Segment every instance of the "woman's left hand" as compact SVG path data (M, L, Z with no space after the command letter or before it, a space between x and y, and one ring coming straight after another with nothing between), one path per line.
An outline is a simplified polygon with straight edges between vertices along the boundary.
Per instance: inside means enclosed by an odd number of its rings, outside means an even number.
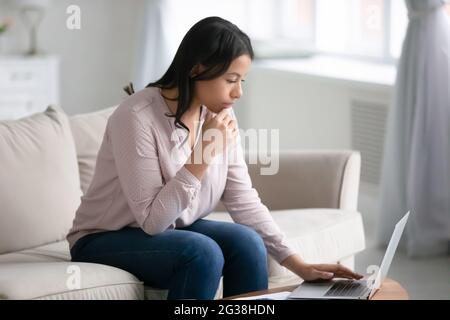
M334 278L341 278L354 279L358 280L364 277L363 276L339 264L305 264L301 268L298 273L299 276L306 281L328 280Z
M360 279L364 276L359 274L339 264L310 264L303 262L299 255L295 254L285 259L281 264L298 275L299 276L306 281L314 281L327 280L337 277L335 278Z

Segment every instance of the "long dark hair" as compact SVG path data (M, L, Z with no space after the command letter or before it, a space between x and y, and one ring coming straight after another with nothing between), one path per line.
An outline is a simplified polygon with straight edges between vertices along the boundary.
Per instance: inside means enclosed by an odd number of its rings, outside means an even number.
M164 89L178 88L178 97L174 99L165 98L169 100L178 101L178 107L175 115L169 114L165 116L175 117L175 125L189 130L185 124L180 120L182 116L188 109L193 99L195 81L210 80L218 77L224 74L228 69L232 61L239 56L246 54L253 60L254 56L250 38L234 24L226 20L219 17L208 17L201 20L191 27L182 40L180 45L170 66L164 75L158 80L147 85L146 87L158 87ZM205 66L205 70L195 75L192 74L193 68L199 65ZM126 90L130 95L133 90L131 85L131 91Z

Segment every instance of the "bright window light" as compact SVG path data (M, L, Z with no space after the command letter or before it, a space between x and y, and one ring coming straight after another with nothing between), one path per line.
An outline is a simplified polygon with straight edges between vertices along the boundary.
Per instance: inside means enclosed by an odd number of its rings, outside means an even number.
M318 52L358 58L376 59L380 61L389 62L399 58L408 23L407 10L404 0L231 0L221 1L199 0L166 0L170 7L171 23L176 30L177 36L172 39L178 45L184 35L193 24L206 16L217 15L229 20L237 25L250 36L255 45L261 48L270 47L280 51L292 48L308 51L312 49ZM445 8L450 17L450 3Z
M171 20L170 23L176 35L172 41L178 46L184 36L187 32L195 23L204 18L210 16L219 16L232 22L238 25L242 30L247 31L248 27L248 8L249 2L240 0L214 1L214 2L206 0L166 0L166 8L170 13L169 15Z
M404 0L391 0L391 26L390 49L390 55L394 58L399 58L401 53L402 48L403 40L405 36L408 22L407 8L406 8Z
M384 0L316 0L317 4L316 27L316 45L318 50L326 52L363 56L378 57L383 54L383 40L385 24L384 21Z
M304 44L308 44L312 43L314 39L315 7L315 0L284 0L282 1L278 1L279 18L278 18L280 30L279 36L283 39L299 41Z
M450 3L449 3L445 5L445 8L444 8L449 17L450 17Z

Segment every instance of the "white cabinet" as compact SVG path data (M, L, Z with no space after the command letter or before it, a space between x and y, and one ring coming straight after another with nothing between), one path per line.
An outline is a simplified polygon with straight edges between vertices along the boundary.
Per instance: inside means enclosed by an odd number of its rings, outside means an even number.
M46 109L48 105L52 104L59 105L59 59L54 56L24 57L22 56L0 56L0 119L15 119L29 115L33 113L40 112Z

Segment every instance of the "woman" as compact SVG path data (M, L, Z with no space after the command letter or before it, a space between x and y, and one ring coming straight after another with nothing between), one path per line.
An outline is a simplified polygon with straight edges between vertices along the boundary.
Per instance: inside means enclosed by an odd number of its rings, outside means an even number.
M222 275L223 277L223 295L228 296L268 288L267 251L280 263L306 280L329 279L335 276L353 278L362 277L339 265L307 265L286 243L282 233L252 187L240 144L237 124L231 105L242 96L242 84L253 60L253 51L249 37L231 23L218 17L208 17L196 23L184 37L172 63L162 78L124 100L110 117L98 156L94 177L81 203L68 236L73 261L92 262L110 265L129 271L149 286L169 289L168 299L213 299ZM236 224L204 220L221 199ZM205 138L213 131L215 139ZM234 151L237 155L234 162L230 156Z

